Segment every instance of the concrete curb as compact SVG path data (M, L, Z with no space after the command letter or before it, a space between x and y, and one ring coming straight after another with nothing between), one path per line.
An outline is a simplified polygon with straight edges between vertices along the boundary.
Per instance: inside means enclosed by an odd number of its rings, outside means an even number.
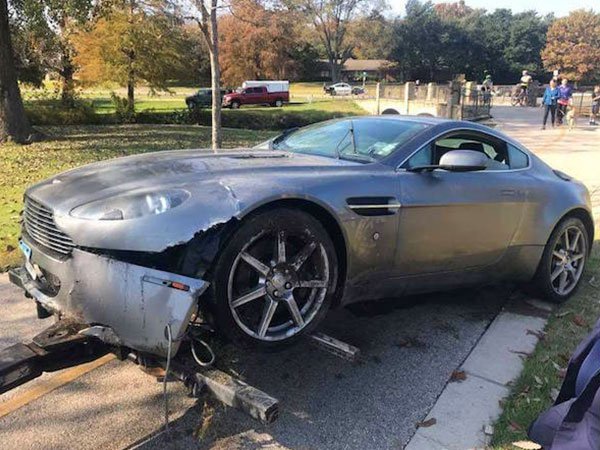
M500 401L510 393L509 384L518 377L523 367L523 356L532 352L539 340L537 334L543 330L547 321L546 316L551 307L540 303L528 302L528 306L540 314L531 314L511 311L510 308L505 309L495 318L459 369L466 373L465 381L448 383L425 419L436 419L434 426L418 428L404 450L462 450L486 447L488 437L484 433L485 426L493 424L501 413Z

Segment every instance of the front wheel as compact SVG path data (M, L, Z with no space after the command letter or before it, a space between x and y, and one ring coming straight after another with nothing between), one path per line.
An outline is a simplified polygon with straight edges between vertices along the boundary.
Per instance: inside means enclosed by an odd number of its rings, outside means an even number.
M240 107L240 103L236 101L235 101L231 103L231 108L234 109L239 109Z
M589 238L585 227L580 219L572 217L564 220L556 227L547 243L533 282L534 289L546 299L555 303L562 303L575 293L579 286L589 253Z
M301 211L285 208L265 212L249 218L233 235L216 263L213 282L214 312L217 329L236 344L245 347L272 349L290 344L316 327L325 316L330 304L337 279L337 260L333 243L321 223L312 216Z

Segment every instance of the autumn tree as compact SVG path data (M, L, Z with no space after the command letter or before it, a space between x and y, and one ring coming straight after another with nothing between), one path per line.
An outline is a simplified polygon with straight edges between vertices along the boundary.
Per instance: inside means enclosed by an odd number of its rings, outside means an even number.
M302 26L295 13L273 9L268 9L257 1L239 1L234 3L229 14L224 15L219 19L220 35L220 60L222 81L231 86L237 86L247 79L287 79L294 78L301 70L301 62L296 59L298 55L295 50L302 48L303 44L298 28Z
M31 140L33 134L33 130L25 114L24 108L17 80L17 75L14 62L10 28L9 27L9 13L7 0L0 0L0 142L4 142L9 139L19 143L25 143Z
M550 71L557 69L570 80L595 82L600 80L600 14L592 11L580 9L572 12L566 17L558 19L549 27L545 47L542 53L543 66Z
M79 68L78 74L82 82L95 83L107 81L116 82L127 87L127 109L134 111L136 85L144 81L151 89L166 90L168 80L191 59L186 53L185 35L182 29L176 22L157 2L153 3L154 8L149 8L147 2L142 6L135 0L127 0L125 4L126 8L114 8L100 16L89 29L73 36L73 41L76 52L75 61Z

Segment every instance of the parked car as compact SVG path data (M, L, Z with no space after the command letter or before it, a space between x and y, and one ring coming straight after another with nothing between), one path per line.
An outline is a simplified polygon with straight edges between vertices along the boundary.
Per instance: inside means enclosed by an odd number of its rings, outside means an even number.
M324 92L333 96L336 95L360 95L366 93L366 89L360 86L356 86L352 87L352 86L346 83L337 83L332 85L324 87Z
M229 93L223 97L223 106L236 109L243 105L268 105L276 107L281 107L285 103L289 102L289 82L285 81L246 81L238 92Z
M595 234L589 193L583 184L552 168L518 142L500 132L480 124L423 117L367 116L328 121L289 131L250 150L212 154L189 150L148 153L91 164L54 176L26 190L20 246L25 258L24 266L9 275L46 312L94 327L94 335L115 345L161 356L175 352L191 321L209 322L216 332L238 344L262 349L291 344L318 326L330 308L355 302L495 282L524 282L549 301L563 302L578 289ZM165 335L167 324L172 329L173 343Z
M186 97L185 100L186 104L189 109L200 108L210 108L212 105L212 88L201 88L193 95ZM227 90L221 89L221 99L226 94Z

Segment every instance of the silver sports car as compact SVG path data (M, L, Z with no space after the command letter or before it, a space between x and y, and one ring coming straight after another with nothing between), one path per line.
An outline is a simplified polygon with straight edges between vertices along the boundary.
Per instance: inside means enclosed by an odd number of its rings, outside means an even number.
M577 288L589 254L594 231L589 194L584 185L553 169L508 136L480 124L426 118L377 116L334 120L290 131L251 150L213 154L192 150L151 153L92 164L57 175L26 190L20 246L25 256L24 266L10 275L37 303L40 314L54 314L84 323L85 332L109 343L157 355L165 355L169 346L175 352L191 321L209 321L219 334L239 344L265 348L292 343L318 325L330 308L355 302L502 280L526 282L550 301L565 301ZM169 327L174 341L170 344L165 330Z

